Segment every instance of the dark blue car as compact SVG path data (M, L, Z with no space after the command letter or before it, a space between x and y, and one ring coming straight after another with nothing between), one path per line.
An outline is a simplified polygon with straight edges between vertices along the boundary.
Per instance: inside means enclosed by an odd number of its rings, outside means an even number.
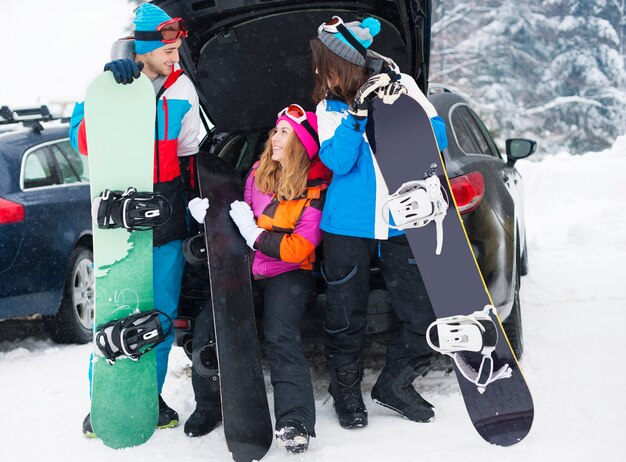
M52 120L44 106L37 111L12 111L4 106L0 111L0 320L42 314L44 323L53 340L63 343L84 343L90 340L94 305L94 284L90 204L87 159L75 152L67 138L68 124Z

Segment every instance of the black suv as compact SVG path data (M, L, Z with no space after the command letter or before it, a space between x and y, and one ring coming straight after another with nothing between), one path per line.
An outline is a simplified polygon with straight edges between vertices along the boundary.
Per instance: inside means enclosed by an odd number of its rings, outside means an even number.
M231 163L244 176L261 153L268 131L275 121L276 109L295 101L307 106L313 86L309 44L319 25L333 15L340 15L346 22L372 16L380 20L383 31L375 38L374 50L393 59L402 71L412 75L424 93L428 93L431 7L430 0L376 0L327 2L314 0L251 0L246 2L213 0L157 0L152 1L173 17L183 17L191 32L181 49L181 64L198 89L203 112L208 120L208 133L201 145L202 149ZM508 140L506 157L499 152L491 136L478 117L464 100L446 91L429 96L439 114L445 119L450 146L444 154L447 168L476 255L492 297L518 357L522 350L522 334L519 298L520 276L527 271L527 265L521 177L514 167L515 160L531 155L535 148L533 140ZM196 275L197 269L187 269L177 324L177 341L189 351L195 315L206 299L206 274ZM368 332L379 333L391 329L395 323L382 281L375 266L372 270ZM320 278L318 303L311 309L311 327L318 326L324 298L324 288ZM306 109L314 110L311 103Z

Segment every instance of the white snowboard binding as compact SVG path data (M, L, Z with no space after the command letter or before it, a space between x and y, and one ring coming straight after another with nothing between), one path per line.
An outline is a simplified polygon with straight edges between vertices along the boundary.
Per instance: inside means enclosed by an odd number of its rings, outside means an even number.
M392 228L400 230L422 227L434 221L436 225L436 233L437 239L436 254L440 255L443 243L443 223L449 204L447 196L436 173L437 164L432 164L430 169L425 175L425 179L412 181L403 184L383 205L383 214L386 221L390 213L395 224L386 223Z
M469 381L475 384L481 394L485 392L487 386L497 380L511 377L513 371L507 363L494 373L494 362L492 357L498 340L498 332L490 314L496 310L493 306L488 305L481 311L477 311L469 315L461 315L437 319L429 327L426 334L426 339L429 345L433 350L451 357L464 377ZM482 353L482 360L478 369L474 369L468 362L467 352ZM434 344L431 339L431 329L437 327L438 345Z

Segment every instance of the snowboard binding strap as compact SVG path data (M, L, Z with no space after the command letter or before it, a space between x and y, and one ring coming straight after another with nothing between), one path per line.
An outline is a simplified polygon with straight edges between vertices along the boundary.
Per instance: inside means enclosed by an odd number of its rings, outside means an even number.
M183 254L187 263L195 267L202 266L206 266L208 261L207 258L207 254L205 242L205 237L204 233L199 233L194 236L186 238L183 242Z
M495 324L489 315L496 310L493 306L488 305L481 311L477 311L468 316L463 315L441 318L431 323L426 333L426 339L430 347L437 352L448 355L453 359L459 370L466 379L476 385L479 393L483 394L487 386L497 380L511 377L512 373L510 366L506 364L494 373L494 362L492 357L498 340L498 332ZM477 371L468 360L471 353L478 353L483 356ZM438 345L434 344L431 338L431 329L437 327Z
M165 197L151 192L137 192L136 188L130 186L125 192L107 189L94 199L92 205L92 217L95 224L102 229L124 228L130 231L142 231L152 229L165 223L171 215L171 205Z
M95 332L95 342L101 355L105 357L106 361L112 365L121 357L127 357L133 361L137 361L141 356L155 348L160 343L165 340L172 330L172 323L170 318L164 313L157 309L133 314L127 317L111 321L99 326ZM169 322L169 329L165 333L159 315L165 316Z
M440 255L443 243L443 223L449 204L446 191L442 186L436 171L437 164L432 164L430 169L425 175L425 179L412 181L402 184L398 190L383 204L383 215L389 226L394 229L403 230L409 228L417 228L425 226L434 220L436 227L436 234L437 238L436 255ZM389 213L392 217L395 225L388 222Z

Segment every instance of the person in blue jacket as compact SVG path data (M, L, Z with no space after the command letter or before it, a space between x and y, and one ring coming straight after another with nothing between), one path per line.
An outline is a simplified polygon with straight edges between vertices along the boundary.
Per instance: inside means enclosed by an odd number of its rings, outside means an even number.
M390 194L369 144L367 134L369 103L374 96L380 96L385 103L391 103L403 92L420 103L428 114L441 151L447 146L444 122L409 75L402 74L393 61L370 50L373 38L380 30L380 22L373 18L344 24L341 18L335 16L327 22L319 26L317 38L311 39L312 65L316 81L312 96L317 105L321 160L333 173L322 217L324 262L322 268L327 284L326 307L324 319L326 338L326 361L330 377L329 390L333 398L340 425L345 428L365 427L368 423L367 412L361 393L363 368L361 355L364 344L371 260L376 258L387 287L390 302L401 323L401 327L388 346L385 365L370 393L374 401L394 410L411 421L428 422L434 417L433 406L420 396L411 384L429 368L431 351L425 339L426 330L435 317L423 282L404 233L390 227L382 212L382 206Z

